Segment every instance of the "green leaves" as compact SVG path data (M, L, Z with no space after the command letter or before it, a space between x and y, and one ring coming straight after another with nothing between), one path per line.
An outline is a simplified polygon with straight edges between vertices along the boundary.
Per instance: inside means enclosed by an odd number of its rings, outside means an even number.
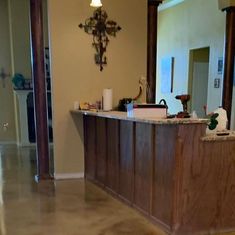
M213 130L217 127L218 123L219 122L215 119L220 115L218 113L214 113L210 115L209 118L210 121L208 125L209 130Z

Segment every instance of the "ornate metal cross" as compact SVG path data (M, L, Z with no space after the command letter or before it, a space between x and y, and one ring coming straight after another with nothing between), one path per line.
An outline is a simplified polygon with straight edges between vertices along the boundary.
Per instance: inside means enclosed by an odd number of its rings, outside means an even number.
M7 77L10 77L10 74L7 74L4 69L5 68L2 68L0 74L0 79L2 79L2 85L4 89L6 87L5 80Z
M105 55L103 54L106 52L106 48L109 42L109 40L108 35L113 36L115 37L117 32L121 30L121 27L115 22L111 20L107 20L108 16L106 12L100 8L99 8L94 11L93 16L85 20L85 24L79 24L79 27L84 29L85 32L91 35L93 35L93 44L92 44L96 51L95 58L95 63L100 66L100 71L104 70L103 69L103 65L107 65L107 59Z

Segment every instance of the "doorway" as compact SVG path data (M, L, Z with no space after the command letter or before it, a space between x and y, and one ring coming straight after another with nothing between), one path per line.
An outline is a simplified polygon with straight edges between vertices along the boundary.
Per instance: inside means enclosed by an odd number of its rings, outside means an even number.
M12 144L16 143L16 130L15 126L14 107L14 98L11 80L11 52L9 22L8 0L2 0L0 3L0 43L1 47L0 60L0 144Z
M14 144L20 147L36 149L34 110L32 73L31 64L30 22L30 0L0 0L0 41L2 49L0 55L0 138L0 147L3 145ZM43 0L43 17L44 39L44 50L46 75L48 115L48 125L50 141L50 158L52 171L53 173L53 149L52 120L51 93L50 60L48 32L47 5L47 0ZM19 83L19 77L23 77L23 83ZM15 78L13 83L11 78Z
M209 64L210 47L206 47L206 48L202 48L190 50L189 72L189 87L188 89L191 96L190 107L190 112L194 111L196 112L198 117L201 118L205 117L205 107L207 106L208 86Z

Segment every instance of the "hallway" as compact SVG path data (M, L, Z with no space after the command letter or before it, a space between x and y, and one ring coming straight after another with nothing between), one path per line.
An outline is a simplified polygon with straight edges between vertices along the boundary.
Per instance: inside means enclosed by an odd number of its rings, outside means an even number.
M0 210L0 234L3 235L131 235L160 235L165 234L161 232L138 213L116 200L92 184L81 180L46 182L38 184L34 183L35 167L36 163L35 154L35 149L29 148L20 148L18 149L14 146L0 147L0 155L1 159L0 164L0 201L1 205Z

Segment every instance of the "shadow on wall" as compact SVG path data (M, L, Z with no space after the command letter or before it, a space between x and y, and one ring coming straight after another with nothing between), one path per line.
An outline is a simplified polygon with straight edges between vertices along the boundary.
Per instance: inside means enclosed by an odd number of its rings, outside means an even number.
M76 128L83 143L84 143L84 137L83 122L83 117L82 113L81 115L79 115L76 113L70 113L72 114L72 118L76 127Z

